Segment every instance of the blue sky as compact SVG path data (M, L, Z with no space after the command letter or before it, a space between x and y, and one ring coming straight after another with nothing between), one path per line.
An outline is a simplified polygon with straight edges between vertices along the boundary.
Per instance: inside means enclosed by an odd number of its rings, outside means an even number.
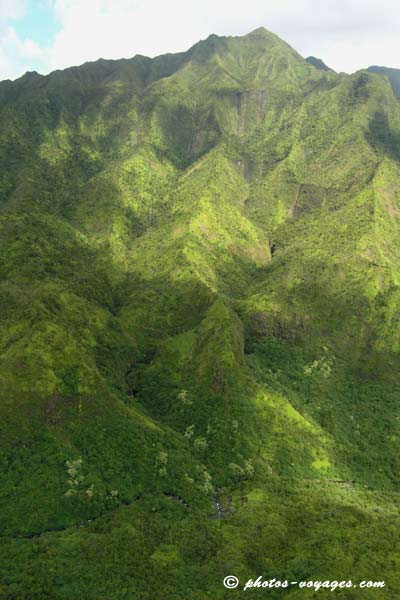
M28 70L36 70L44 74L54 70L101 58L113 58L130 57L138 53L153 56L167 52L180 52L212 33L220 35L242 35L258 27L263 26L278 34L304 56L315 55L337 70L350 72L375 64L400 68L400 4L395 0L247 0L241 3L230 0L0 0L0 80L19 77Z
M21 75L27 70L47 71L48 67L49 53L57 34L61 29L61 24L56 14L55 3L50 0L0 0L0 79L9 78L14 78Z
M21 39L30 38L40 46L47 47L51 46L57 33L61 30L61 25L56 16L53 4L46 0L30 0L26 5L22 18L14 20L14 28L18 35Z

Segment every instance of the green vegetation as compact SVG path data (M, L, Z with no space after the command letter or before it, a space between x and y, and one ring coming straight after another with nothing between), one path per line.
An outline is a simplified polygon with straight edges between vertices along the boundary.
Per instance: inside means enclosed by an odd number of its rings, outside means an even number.
M42 76L30 72L15 82L0 82L0 377L0 600L196 600L233 598L244 592L224 589L222 579L233 573L243 582L256 577L298 580L386 580L385 589L362 591L362 598L395 599L399 593L400 384L398 380L400 340L400 106L388 77L365 70L349 76L313 66L268 30L259 29L241 38L211 36L182 54L96 62ZM270 598L314 598L312 590L269 591ZM351 600L361 598L357 588L334 592ZM261 591L248 589L249 598L259 597ZM332 593L321 589L317 597L330 598Z
M320 70L326 70L324 71L330 70L330 67L329 67L320 59L313 56L310 56L306 58L307 62L315 67Z
M392 68L377 66L368 66L368 71L384 75L388 77L393 89L394 93L397 97L400 97L400 70Z

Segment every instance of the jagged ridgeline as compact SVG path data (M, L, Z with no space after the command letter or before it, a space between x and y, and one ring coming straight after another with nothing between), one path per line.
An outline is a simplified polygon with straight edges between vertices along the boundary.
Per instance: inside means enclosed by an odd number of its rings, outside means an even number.
M0 456L1 598L24 600L65 599L200 600L233 596L221 583L229 573L245 578L386 580L385 590L363 590L363 598L396 598L400 591L398 530L400 405L400 110L394 73L361 71L352 75L338 74L316 59L308 62L271 32L259 29L241 38L211 36L182 54L114 61L102 60L43 76L33 73L0 84L0 253L1 351ZM306 599L308 592L291 588L285 596ZM270 598L282 598L282 589L270 593ZM345 598L360 598L350 588Z

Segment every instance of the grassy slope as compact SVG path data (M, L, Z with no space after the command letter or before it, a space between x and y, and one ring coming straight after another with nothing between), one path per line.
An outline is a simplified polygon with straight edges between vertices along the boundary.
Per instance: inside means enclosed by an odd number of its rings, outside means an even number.
M398 332L399 106L385 77L364 72L349 76L315 69L277 37L262 29L242 38L209 38L182 55L93 63L42 78L32 73L14 83L0 83L1 237L1 354L1 520L4 581L0 597L24 599L59 598L183 598L226 597L220 581L230 571L245 579L260 574L273 577L387 579L388 590L363 594L391 598L400 585L395 577L399 439ZM218 488L229 517L214 520L213 492ZM289 597L307 597L308 592L290 591ZM340 486L332 480L355 481Z

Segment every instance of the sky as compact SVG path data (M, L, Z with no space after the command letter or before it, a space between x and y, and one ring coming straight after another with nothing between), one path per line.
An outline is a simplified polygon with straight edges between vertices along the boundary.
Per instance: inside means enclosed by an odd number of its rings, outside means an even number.
M373 64L400 68L400 3L396 0L249 0L243 2L229 0L0 0L0 79L14 79L33 69L45 75L51 71L103 58L128 58L138 54L154 56L168 52L177 52L185 50L198 41L213 33L220 35L243 35L262 26L279 35L304 56L315 55L337 71L353 72Z

